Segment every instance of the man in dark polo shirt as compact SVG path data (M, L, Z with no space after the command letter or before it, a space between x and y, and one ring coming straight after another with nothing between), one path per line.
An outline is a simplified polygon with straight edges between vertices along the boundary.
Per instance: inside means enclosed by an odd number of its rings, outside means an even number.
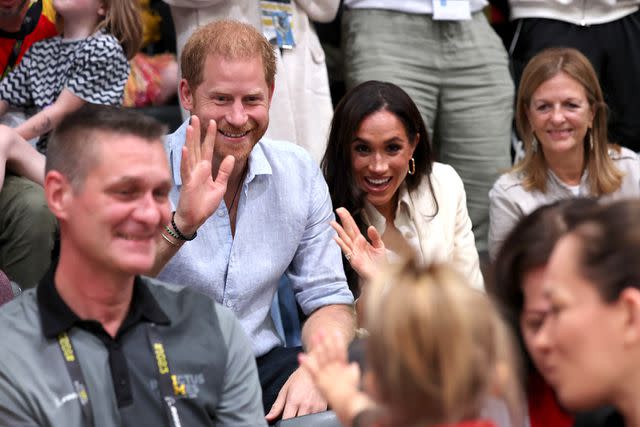
M60 222L61 242L60 258L36 289L27 292L0 308L2 335L0 342L0 424L11 426L232 426L265 426L261 402L260 385L250 344L235 316L205 296L138 276L153 266L157 238L170 219L168 195L171 185L168 163L161 139L165 129L153 119L112 107L87 106L63 120L50 139L46 166L45 193L49 207ZM219 179L220 197L227 183Z

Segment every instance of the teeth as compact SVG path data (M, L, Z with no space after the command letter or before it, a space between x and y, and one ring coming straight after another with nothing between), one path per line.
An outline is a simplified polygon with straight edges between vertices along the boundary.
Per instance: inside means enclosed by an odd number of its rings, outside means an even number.
M377 179L370 178L366 178L367 182L368 182L374 185L381 185L387 183L391 180L391 177L387 178Z
M222 134L227 137L234 138L239 138L244 136L249 132L244 132L235 134L223 131L221 131Z

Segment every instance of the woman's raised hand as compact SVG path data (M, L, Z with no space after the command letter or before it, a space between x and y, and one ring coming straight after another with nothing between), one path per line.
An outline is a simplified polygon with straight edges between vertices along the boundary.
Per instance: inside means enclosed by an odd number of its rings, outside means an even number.
M335 210L342 225L335 221L331 221L331 225L338 234L334 238L342 250L346 258L354 269L363 280L371 280L386 261L386 251L385 246L380 236L375 227L371 226L366 230L371 243L362 235L355 221L349 211L341 207Z

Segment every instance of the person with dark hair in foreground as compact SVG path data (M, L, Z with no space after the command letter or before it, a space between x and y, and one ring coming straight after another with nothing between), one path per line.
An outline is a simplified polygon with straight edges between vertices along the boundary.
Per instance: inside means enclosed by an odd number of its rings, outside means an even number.
M638 365L640 358L640 200L621 200L608 205L598 205L582 211L580 216L573 218L571 226L555 246L550 257L544 282L545 294L550 299L550 313L534 341L537 351L544 353L549 370L547 379L554 388L561 403L570 410L586 410L601 405L611 405L617 410L601 424L608 426L640 426L640 413L638 409L640 384Z

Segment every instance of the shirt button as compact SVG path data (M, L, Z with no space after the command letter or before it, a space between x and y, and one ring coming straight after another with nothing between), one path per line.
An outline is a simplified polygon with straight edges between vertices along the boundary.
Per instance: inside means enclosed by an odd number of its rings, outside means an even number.
M230 308L233 306L232 302L229 300L226 301L226 306Z
M225 215L225 211L222 209L221 209L217 211L217 215L220 217L224 217Z

